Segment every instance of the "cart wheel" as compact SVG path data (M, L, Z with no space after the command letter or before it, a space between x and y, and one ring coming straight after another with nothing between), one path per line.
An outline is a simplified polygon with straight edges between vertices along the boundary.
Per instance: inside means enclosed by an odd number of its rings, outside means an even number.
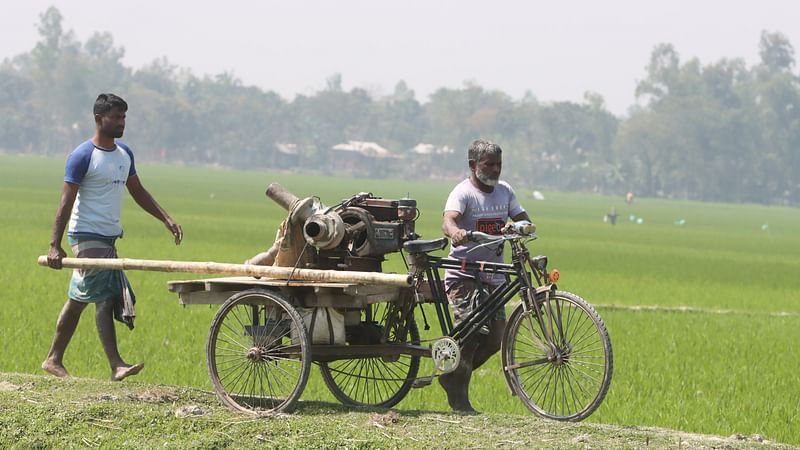
M307 382L310 369L310 343L301 317L292 306L277 293L263 290L250 290L235 294L224 303L213 319L207 344L207 361L209 376L217 394L225 405L234 410L254 414L291 410L300 396Z
M557 291L545 299L543 293L536 298L543 316L544 330L533 311L526 312L521 303L513 312L508 322L502 346L502 364L508 385L528 409L539 416L560 421L580 421L587 417L600 405L609 389L613 370L613 354L608 332L602 320L592 306L576 295L562 291Z
M374 357L341 360L320 363L320 370L326 384L335 397L344 404L355 406L371 406L388 408L400 402L410 390L419 370L420 356L400 355L392 358ZM389 321L391 308L385 303L374 304L362 314L361 327L380 335ZM407 323L406 336L398 336L399 322L394 321L388 335L387 343L409 343L418 345L420 341L419 331L413 316Z

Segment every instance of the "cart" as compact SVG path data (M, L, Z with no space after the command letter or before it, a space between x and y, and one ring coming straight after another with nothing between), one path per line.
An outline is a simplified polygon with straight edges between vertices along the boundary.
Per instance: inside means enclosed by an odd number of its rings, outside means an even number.
M235 410L255 414L292 410L306 385L312 362L318 364L326 385L338 400L347 405L389 407L395 405L408 393L417 377L421 356L430 356L431 348L420 345L420 334L413 315L415 301L414 288L393 286L334 282L267 280L250 277L226 277L170 282L168 288L179 295L180 304L222 304L211 324L206 349L209 376L216 392L224 404Z

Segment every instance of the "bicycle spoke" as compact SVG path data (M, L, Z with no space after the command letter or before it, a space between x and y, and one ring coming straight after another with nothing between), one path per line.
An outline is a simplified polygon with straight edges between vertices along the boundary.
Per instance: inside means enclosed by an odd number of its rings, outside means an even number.
M569 294L559 292L554 294L545 302L538 302L533 311L525 313L521 306L512 314L503 357L510 379L510 386L528 408L541 416L561 420L580 420L595 410L607 391L611 367L610 345L607 340L607 333L595 312L580 299ZM534 321L531 315L540 314L541 318Z

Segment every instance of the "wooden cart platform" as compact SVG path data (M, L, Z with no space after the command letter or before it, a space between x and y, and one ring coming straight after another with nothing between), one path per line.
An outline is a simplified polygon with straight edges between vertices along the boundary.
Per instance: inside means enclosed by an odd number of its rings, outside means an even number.
M177 293L181 304L221 304L238 292L253 289L263 289L282 292L297 306L310 307L362 308L375 303L396 301L404 293L408 294L413 292L413 288L408 288L384 285L367 285L352 283L301 281L293 281L247 277L223 277L218 278L172 281L168 282L169 291Z

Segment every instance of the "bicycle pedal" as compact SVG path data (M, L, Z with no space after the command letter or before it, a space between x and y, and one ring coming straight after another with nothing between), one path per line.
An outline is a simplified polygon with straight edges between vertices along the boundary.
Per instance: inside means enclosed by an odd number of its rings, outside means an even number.
M434 377L432 376L428 376L426 377L422 377L416 378L412 384L412 388L422 388L431 385Z

